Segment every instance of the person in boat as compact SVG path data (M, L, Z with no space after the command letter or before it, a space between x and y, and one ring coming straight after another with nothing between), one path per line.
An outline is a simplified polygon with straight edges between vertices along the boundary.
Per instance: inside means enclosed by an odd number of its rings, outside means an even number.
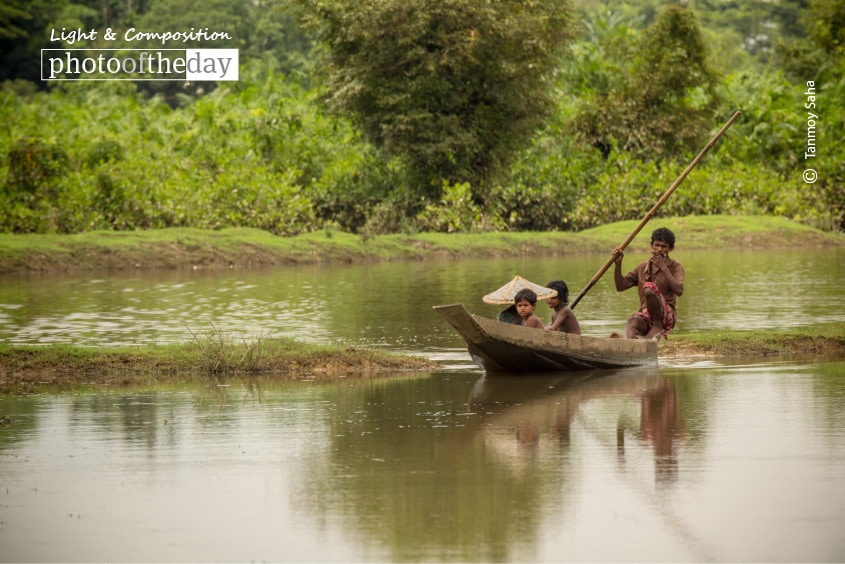
M514 304L519 318L518 325L535 328L544 329L542 321L533 313L537 302L537 294L528 287L519 291L515 297Z
M497 314L497 320L505 323L516 324L520 324L520 318L516 311L516 306L513 304L506 309L502 311Z
M675 234L667 228L662 227L653 231L651 238L652 255L649 260L642 262L626 275L622 275L622 261L624 254L618 247L611 252L615 257L614 280L617 291L622 291L637 286L640 300L640 309L628 318L623 336L627 338L652 338L667 337L670 330L676 325L676 300L684 293L684 270L681 263L670 258L669 253L675 247Z
M569 297L569 292L567 284L562 280L555 280L548 283L546 287L557 291L557 295L546 300L548 305L552 310L551 323L545 328L549 330L571 333L581 335L580 325L574 312L568 305Z

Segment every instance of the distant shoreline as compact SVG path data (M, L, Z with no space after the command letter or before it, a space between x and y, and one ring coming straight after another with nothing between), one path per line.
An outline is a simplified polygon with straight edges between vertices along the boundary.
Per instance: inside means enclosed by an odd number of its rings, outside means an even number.
M409 260L431 260L471 258L495 258L507 256L561 256L583 254L607 254L627 238L639 222L624 221L579 232L428 233L384 235L365 238L358 235L327 230L294 237L280 237L261 230L241 228L216 231L184 228L143 231L101 231L70 235L19 234L0 234L0 275L33 274L58 275L82 272L108 272L168 269L235 269L321 263L349 264ZM784 218L763 216L715 216L652 218L628 248L646 248L651 230L660 226L670 227L678 235L677 253L698 249L743 249L845 247L845 234L825 232Z

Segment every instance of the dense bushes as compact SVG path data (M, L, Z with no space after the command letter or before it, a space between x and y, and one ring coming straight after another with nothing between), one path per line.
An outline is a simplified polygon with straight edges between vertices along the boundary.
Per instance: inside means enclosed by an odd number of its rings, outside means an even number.
M492 188L488 206L479 206L468 183L442 184L438 200L423 200L400 161L384 159L342 118L322 112L314 92L259 68L246 68L241 82L218 90L183 108L173 109L158 98L145 99L129 84L67 84L48 93L0 92L0 119L10 127L0 138L0 231L72 233L96 229L124 230L185 226L211 228L248 225L285 236L332 227L365 235L402 231L576 230L616 220L641 217L682 171L692 155L681 155L675 160L641 161L625 151L613 150L608 158L578 139L570 124L571 107L562 95L559 115L535 136L531 147L515 155L509 174ZM824 154L818 158L819 182L809 186L800 179L805 164L800 152L807 139L802 87L776 77L757 83L763 90L753 88L751 76L731 82L735 105L746 112L667 203L661 214L761 214L787 216L826 229L843 228L843 152L832 139L843 128L842 109L831 102L824 107ZM845 81L838 79L824 87L837 95L845 89Z
M127 230L182 226L210 228L248 225L285 236L320 229L341 229L367 236L400 231L570 230L642 216L684 168L702 143L737 108L743 116L665 205L662 214L754 213L786 216L826 229L845 229L845 117L845 65L839 24L845 0L813 0L787 10L744 6L745 19L722 7L698 6L696 10L710 26L702 34L690 8L655 9L666 2L595 2L574 16L583 31L570 52L556 59L570 26L544 28L546 6L512 5L539 33L524 34L512 18L462 0L445 4L439 19L420 2L388 4L397 8L384 14L401 27L377 26L375 32L396 35L395 49L376 52L386 42L369 43L373 20L358 6L336 1L318 5L360 15L363 64L376 63L364 85L354 81L329 92L311 86L316 79L311 40L284 11L217 1L208 5L203 18L221 18L245 33L239 82L179 84L63 82L36 86L20 79L0 88L0 232L77 232L95 229ZM761 21L762 14L772 14L784 27L770 58L747 52L733 74L719 75L710 63L720 63L720 73L732 70L705 54L716 36L723 55L736 38L758 36L747 24ZM342 116L325 111L330 98L354 100L353 109L384 115L385 103L399 114L358 127L377 139L402 140L401 150L373 146ZM164 5L191 20L195 2L173 0L146 5L145 24L172 20ZM451 136L432 115L462 115L467 135ZM540 94L525 77L541 61L543 103L537 106L522 97ZM474 85L454 66L499 78ZM135 23L128 7L112 14L114 26ZM410 10L425 25L410 35L395 31L418 20L405 18ZM42 16L24 27L32 34L56 24ZM411 70L421 88L405 90ZM802 178L807 168L819 173L814 183ZM481 56L486 48L512 62ZM526 42L524 37L555 39L548 44ZM561 0L555 18L569 18ZM100 12L86 9L92 28ZM484 134L484 143L473 142L472 131ZM298 73L295 79L279 74L279 68ZM425 160L426 175L412 168ZM45 4L61 12L62 1Z
M776 173L759 166L752 166L731 159L726 162L716 161L700 165L687 178L661 208L660 214L676 216L728 214L726 215L763 215L784 216L830 230L830 216L819 204L801 196L803 190L786 182ZM684 165L662 166L657 163L636 163L624 155L609 163L618 170L603 173L592 190L588 191L567 216L571 225L577 229L591 227L607 222L643 217L683 171Z
M0 110L6 123L12 124L8 145L3 146L2 190L6 197L0 205L0 230L10 232L76 232L93 229L132 229L190 225L209 228L237 225L255 227L286 235L313 230L320 226L307 189L333 161L330 151L312 146L319 141L337 153L361 154L349 140L355 133L338 121L321 118L310 106L302 91L280 79L253 85L242 85L239 91L218 90L185 109L173 110L156 98L144 101L126 87L74 85L25 98L9 92L0 95ZM271 114L282 109L295 119L315 121L302 131L292 127L274 129L267 123L268 105ZM265 148L268 129L276 143L284 146L290 154Z

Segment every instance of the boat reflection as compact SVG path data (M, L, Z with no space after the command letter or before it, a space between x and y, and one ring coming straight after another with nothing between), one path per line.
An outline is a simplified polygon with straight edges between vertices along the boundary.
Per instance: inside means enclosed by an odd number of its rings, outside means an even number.
M605 446L615 446L618 466L626 466L632 450L641 451L647 445L653 452L656 481L669 483L677 478L678 448L685 438L685 429L679 414L675 385L671 379L660 376L656 367L612 371L591 371L573 380L572 373L509 376L485 374L476 381L469 395L468 410L484 416L485 442L506 459L514 461L526 450L569 450L572 440L573 426L577 423L581 433Z

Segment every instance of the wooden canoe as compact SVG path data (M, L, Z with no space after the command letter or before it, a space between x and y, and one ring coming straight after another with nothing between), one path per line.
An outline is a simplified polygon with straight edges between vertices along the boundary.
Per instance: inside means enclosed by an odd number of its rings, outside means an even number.
M487 372L558 372L650 366L658 366L658 342L654 340L592 337L525 327L506 323L472 314L461 304L433 306L435 310L451 324L464 339L473 360Z

